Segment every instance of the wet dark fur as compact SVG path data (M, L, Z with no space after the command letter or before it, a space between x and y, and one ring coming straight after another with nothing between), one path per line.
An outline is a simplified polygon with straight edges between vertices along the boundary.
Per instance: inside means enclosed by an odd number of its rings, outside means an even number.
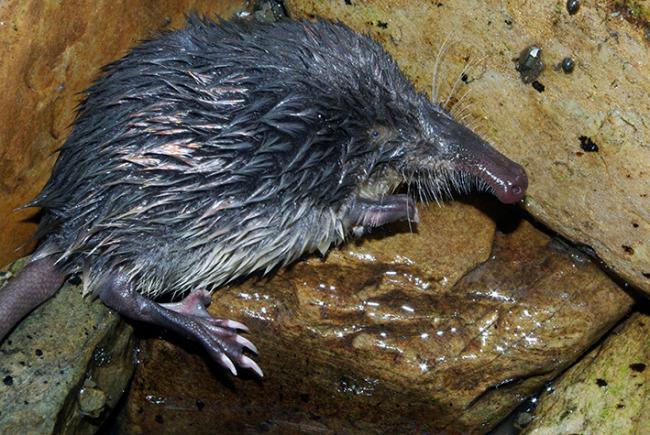
M215 23L194 18L188 27L140 45L123 59L105 68L105 77L89 90L71 135L61 150L51 180L32 205L44 208L43 235L46 252L61 251L67 271L85 268L93 279L115 267L127 270L148 294L182 290L197 265L217 250L239 258L228 271L203 271L210 279L187 282L187 288L221 283L233 275L291 260L302 253L292 245L303 244L312 249L324 243L318 233L327 233L328 242L344 236L332 220L331 208L338 212L353 196L360 182L389 159L394 150L374 146L363 139L373 113L368 113L368 103L379 107L388 121L393 114L383 102L394 99L395 111L408 112L413 90L393 62L377 44L339 25L288 22L272 25L232 22ZM368 68L381 64L384 68L371 77ZM264 254L269 258L251 262L252 253ZM294 242L293 234L305 234Z
M292 261L302 254L342 242L353 226L347 213L359 196L379 199L411 176L434 190L448 188L449 180L435 175L454 173L435 147L422 151L422 142L432 141L438 132L432 120L446 125L454 121L441 109L416 92L389 55L378 44L340 24L286 21L271 25L244 21L216 22L193 17L187 27L139 45L124 58L105 68L103 78L89 89L70 137L62 148L52 176L42 193L30 204L46 210L39 235L42 241L39 257L54 254L67 273L83 270L89 290L104 276L118 270L129 275L141 293L151 296L216 286L257 269L266 270Z

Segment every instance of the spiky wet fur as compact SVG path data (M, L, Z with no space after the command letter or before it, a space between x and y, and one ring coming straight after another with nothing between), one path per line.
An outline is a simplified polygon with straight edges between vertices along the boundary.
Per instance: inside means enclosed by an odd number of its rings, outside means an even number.
M414 182L423 197L439 198L449 187L449 180L462 186L471 183L443 166L419 174L395 163L408 151L400 140L370 140L367 132L378 124L395 132L402 126L417 125L424 96L416 92L389 55L376 43L340 24L287 21L270 25L240 21L218 22L192 17L187 27L142 44L121 60L106 67L102 78L88 91L69 139L63 146L49 183L31 205L45 209L40 234L42 241L41 255L55 254L66 272L84 271L87 292L95 288L104 276L118 270L127 274L140 292L152 298L170 292L179 294L202 288L210 289L251 272L289 263L307 251L326 251L332 245L342 242L351 229L345 215L358 196L382 197L403 181Z

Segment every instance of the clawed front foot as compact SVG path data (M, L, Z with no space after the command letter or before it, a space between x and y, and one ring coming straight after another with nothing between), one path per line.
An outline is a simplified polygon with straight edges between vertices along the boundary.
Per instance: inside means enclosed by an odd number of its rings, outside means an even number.
M350 210L348 217L352 224L365 227L377 227L389 223L403 220L417 223L419 218L416 206L414 200L407 195L400 194L386 196L380 200L371 200L363 198L358 198Z
M247 339L237 334L239 330L248 331L245 325L236 321L224 319L213 318L206 309L211 300L210 294L203 290L194 291L181 301L176 303L162 304L157 303L143 296L136 292L126 276L118 274L107 279L100 288L98 294L105 304L122 314L134 320L147 322L170 329L182 335L199 341L210 354L213 359L237 376L236 366L252 369L262 378L263 373L259 366L250 358L243 353L244 349L257 353L256 347Z

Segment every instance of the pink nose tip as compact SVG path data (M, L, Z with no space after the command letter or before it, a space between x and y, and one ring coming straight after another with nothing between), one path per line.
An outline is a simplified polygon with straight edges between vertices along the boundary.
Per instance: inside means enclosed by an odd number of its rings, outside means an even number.
M524 170L519 165L516 172L518 172L515 176L507 180L505 187L501 192L498 192L497 196L500 201L507 204L517 203L525 197L526 190L528 186L528 179Z

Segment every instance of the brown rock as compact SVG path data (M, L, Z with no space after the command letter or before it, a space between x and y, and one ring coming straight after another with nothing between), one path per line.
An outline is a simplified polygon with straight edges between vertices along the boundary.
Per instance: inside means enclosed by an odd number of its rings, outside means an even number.
M230 16L243 4L242 0L215 1L207 0L155 1L98 0L89 2L38 0L5 0L0 3L0 81L2 88L0 95L0 243L0 264L4 264L27 252L29 239L35 228L34 219L24 220L34 216L35 210L14 211L34 197L47 180L56 156L53 152L62 145L68 133L68 127L74 119L74 109L80 100L79 94L98 76L100 67L124 55L129 47L161 30L178 26L184 22L184 14L193 9L206 13Z
M442 277L459 277L481 258L484 227L491 233L489 221L469 205L453 204L443 209L421 208L423 221L417 234L395 234L350 245L331 253L325 261L315 258L300 262L268 279L253 279L216 293L211 312L247 323L260 353L258 361L267 375L260 383L246 378L229 378L196 347L191 354L158 340L146 340L143 355L148 356L138 368L123 424L131 430L145 434L159 428L172 432L182 427L193 434L208 426L226 432L273 430L280 432L313 431L367 432L372 431L441 431L482 432L496 423L522 400L564 369L630 309L632 301L594 265L578 253L550 239L526 222L507 235L498 233L491 258L453 284L441 285ZM446 265L454 262L459 265L454 273Z
M649 344L650 330L650 316L636 313L621 325L604 341L559 378L554 384L552 392L543 394L535 413L536 417L532 425L527 428L526 433L535 434L605 433L628 434L639 434L646 433L650 427L650 412L648 408L648 398L650 398L650 348Z
M445 99L466 64L475 64L448 103L451 107L471 88L471 92L463 101L471 123L500 150L525 167L531 180L525 207L539 220L566 237L592 247L611 268L631 283L650 294L650 150L650 125L644 118L650 108L650 86L650 75L646 73L650 60L648 32L650 13L632 2L613 2L602 0L584 3L577 15L569 15L559 2L475 1L418 2L405 0L334 1L286 0L291 16L335 18L360 31L369 33L390 51L407 74L422 90L429 91L435 58L444 40L456 41L442 63L441 101ZM523 49L532 44L540 45L546 65L555 65L568 55L576 60L576 70L570 75L548 67L538 80L545 86L542 93L521 82L514 61ZM598 152L584 152L580 143L589 139L598 146ZM621 11L612 9L618 3L629 5Z

